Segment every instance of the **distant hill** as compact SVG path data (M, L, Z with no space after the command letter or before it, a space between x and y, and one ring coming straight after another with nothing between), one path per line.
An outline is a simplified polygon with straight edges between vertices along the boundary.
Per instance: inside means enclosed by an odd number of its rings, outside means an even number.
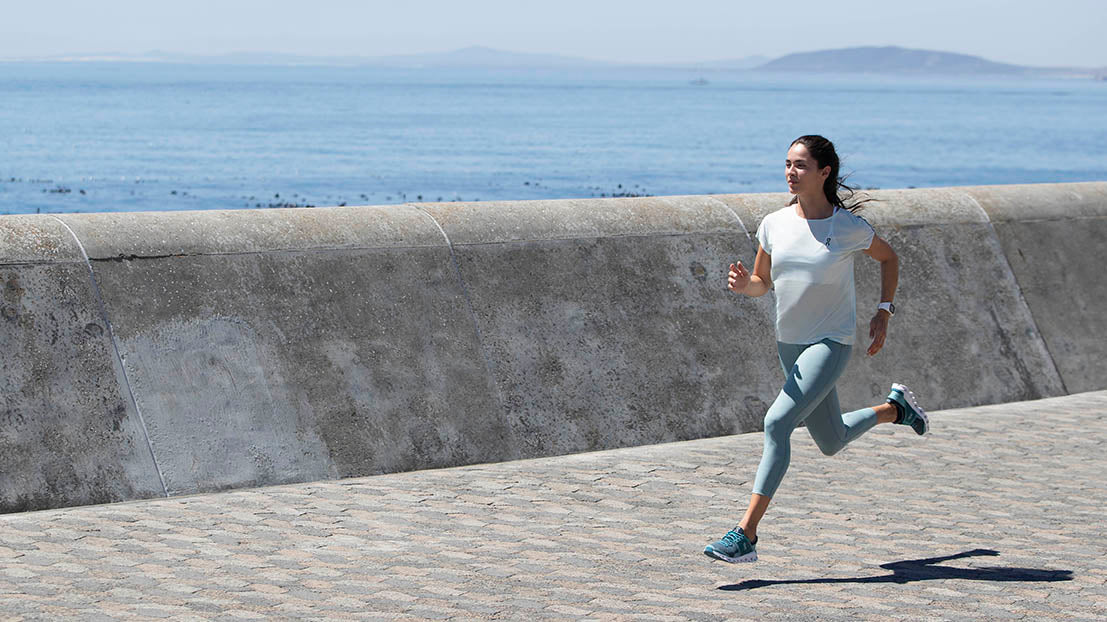
M796 53L770 60L761 55L721 60L673 63L636 63L603 61L553 54L521 53L478 46L444 52L371 57L365 56L313 56L265 52L240 52L212 55L185 54L155 50L140 54L125 53L75 54L44 57L0 59L0 61L79 62L125 62L178 63L207 65L300 66L306 65L419 69L493 69L614 70L623 71L648 70L693 71L698 73L755 71L775 72L934 74L1085 78L1107 81L1107 68L1055 67L1030 67L994 62L975 56L937 51L909 49L893 46L879 47L871 46Z
M787 55L768 62L756 68L762 71L789 71L855 73L882 73L1016 75L1037 73L1043 70L1023 66L994 62L975 56L937 51L909 49L894 46L882 47L870 46L797 53Z

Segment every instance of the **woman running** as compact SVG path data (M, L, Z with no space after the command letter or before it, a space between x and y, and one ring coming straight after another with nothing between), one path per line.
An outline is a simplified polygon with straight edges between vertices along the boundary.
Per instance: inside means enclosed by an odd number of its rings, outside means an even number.
M898 282L898 257L888 243L881 239L867 222L853 213L865 200L846 204L854 190L844 184L839 174L839 158L832 143L824 137L809 134L792 142L785 161L786 182L794 198L787 206L765 217L757 230L758 249L752 275L740 261L730 266L728 284L732 291L757 298L775 287L778 355L786 376L784 387L766 413L764 423L764 447L749 506L739 524L703 552L711 558L731 562L756 562L757 528L788 467L790 458L790 434L803 421L822 453L833 455L878 423L908 424L919 436L928 432L928 418L907 386L894 383L884 404L842 414L834 386L847 364L855 337L856 311L853 258L858 251L881 263L881 298L870 324L868 355L873 356L883 347L889 321L895 313L893 301Z

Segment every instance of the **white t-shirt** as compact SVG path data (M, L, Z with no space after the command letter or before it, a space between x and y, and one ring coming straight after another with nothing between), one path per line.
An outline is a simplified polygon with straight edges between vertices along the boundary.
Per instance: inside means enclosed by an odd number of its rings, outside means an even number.
M868 249L874 236L874 230L865 220L839 207L831 217L820 219L803 219L797 214L795 205L790 205L764 217L757 231L757 239L764 251L771 256L771 278L774 283L777 313L776 328L778 341L793 344L812 344L828 338L844 345L852 345L855 339L856 305L853 271L853 257L856 252Z

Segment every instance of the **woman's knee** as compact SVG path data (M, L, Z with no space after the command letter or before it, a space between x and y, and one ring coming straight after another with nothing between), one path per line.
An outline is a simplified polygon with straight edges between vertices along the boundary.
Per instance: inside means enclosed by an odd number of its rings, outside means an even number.
M775 412L771 410L765 415L764 422L764 431L766 435L776 438L782 436L789 437L795 427L791 420L792 419L787 412Z
M815 443L822 453L826 456L833 456L844 448L844 444L837 441L833 441L826 439L815 437Z
M818 418L813 419L809 418L807 424L807 430L821 452L827 456L832 456L841 451L846 445L845 441L836 434L832 426L828 425L825 421Z

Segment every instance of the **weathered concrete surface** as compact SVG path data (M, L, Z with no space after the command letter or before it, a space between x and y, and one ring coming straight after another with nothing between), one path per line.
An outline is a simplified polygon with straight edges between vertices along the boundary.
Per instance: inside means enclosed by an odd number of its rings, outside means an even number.
M0 349L4 353L0 368L0 513L141 498L164 494L139 420L127 392L87 268L76 242L60 223L49 217L8 217L0 229Z
M171 494L463 464L518 457L486 370L447 245L431 219L415 210L394 207L337 210L335 216L325 210L272 215L223 213L216 220L243 221L243 227L222 233L224 240L203 244L211 225L200 215L174 214L145 243L115 243L104 232L104 220L130 221L124 228L113 222L107 230L144 226L150 215L69 216L65 218L87 244L137 400L147 422L154 451ZM289 250L301 237L305 239L305 251ZM109 260L121 252L130 259Z
M757 428L778 381L775 361L763 354L773 350L770 301L735 297L726 292L726 260L748 253L749 241L733 213L717 201L700 196L649 199L425 205L450 239L508 412L530 455L549 455L732 433Z
M1102 363L1107 357L1107 269L1104 261L1107 232L1107 183L1076 184L1008 187L1004 186L967 188L965 192L975 199L988 215L1027 305L1033 312L1038 326L1069 393L1103 388L1107 375Z
M0 218L0 264L5 270L5 317L23 327L2 336L15 356L4 379L12 387L4 417L25 420L1 433L0 511L213 490L550 455L759 430L765 408L779 390L770 296L754 300L725 291L726 265L755 255L752 234L763 216L787 203L788 194L184 213L71 215ZM898 308L885 351L871 360L863 355L868 318L878 298L878 266L859 259L859 341L852 366L839 385L843 406L862 406L884 396L891 381L908 382L931 408L1008 401L1104 387L1107 289L1091 258L1103 253L1107 183L1040 186L1022 187L873 191L880 201L862 212L902 257Z
M189 212L125 212L94 214L64 214L56 217L71 227L92 259L144 258L180 255L202 255L239 254L286 251L295 252L369 248L435 247L443 245L440 234L420 218L399 207L335 207L323 209L218 210Z
M711 561L701 553L705 544L720 537L739 518L760 453L761 433L524 461L130 503L0 516L0 610L4 619L345 620L908 620L945 621L1007 620L1103 621L1107 614L1107 547L1101 510L1107 491L1107 391L1037 401L933 413L933 434L921 439L902 426L880 425L833 458L825 458L802 430L794 436L791 468L760 529L759 562L740 566Z

